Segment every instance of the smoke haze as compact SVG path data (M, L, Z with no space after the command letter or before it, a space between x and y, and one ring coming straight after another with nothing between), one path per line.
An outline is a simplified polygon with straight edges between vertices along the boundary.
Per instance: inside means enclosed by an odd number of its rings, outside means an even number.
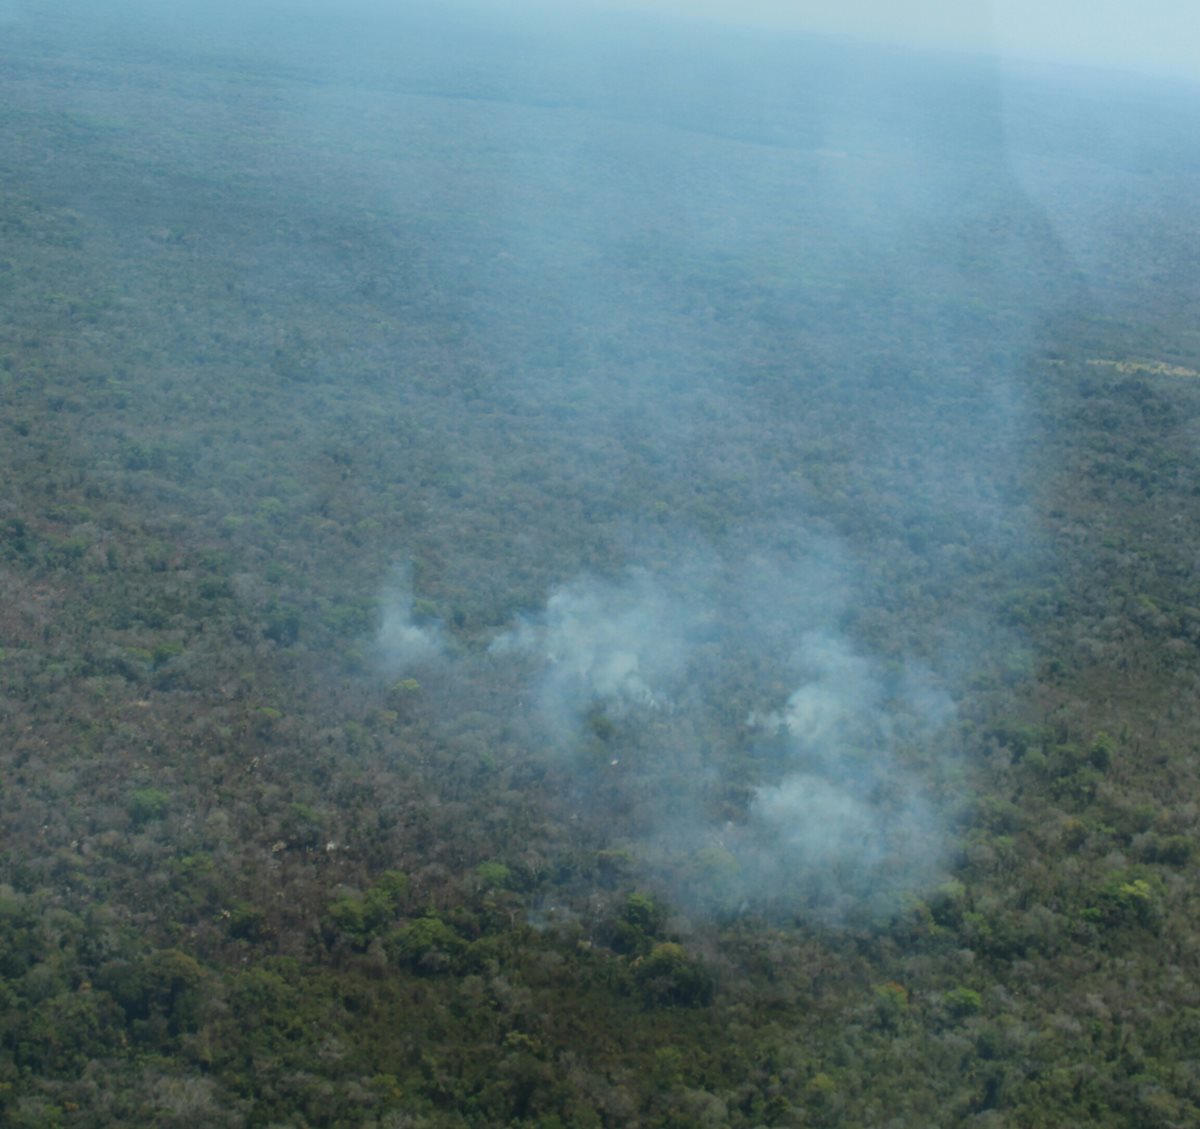
M480 408L478 445L448 447L456 489L507 506L495 468L509 458L539 477L568 523L556 528L532 513L498 533L506 563L540 555L519 593L499 568L476 629L460 624L462 684L508 679L511 701L489 704L497 728L517 723L532 757L549 755L571 816L630 849L648 879L696 910L810 912L832 922L887 912L936 881L952 846L957 799L941 786L960 756L952 730L955 697L993 661L988 645L1012 652L980 586L1029 566L1039 552L1020 472L1027 413L1022 368L1056 299L1032 308L1024 295L1031 278L1076 288L1061 248L1015 185L1003 146L1003 106L989 65L943 62L933 82L921 63L875 49L824 60L810 44L746 40L719 47L693 26L682 43L639 39L622 24L587 42L568 21L537 29L517 21L489 34L515 37L532 62L509 70L467 36L446 72L422 79L435 87L478 81L495 99L484 118L468 100L454 129L485 130L485 164L448 180L457 215L436 271L463 336L456 342L465 429ZM394 672L443 650L407 613L407 596L389 602L378 644ZM470 550L446 545L430 595L465 585Z
M383 598L376 646L379 662L388 674L399 674L430 664L445 653L446 644L440 625L433 623L418 624L414 622L413 599L410 582L406 572L402 570L395 575Z
M72 6L48 3L2 7L36 52L81 78L19 112L56 114L91 163L83 185L55 149L27 163L68 247L77 223L112 255L81 288L114 294L140 352L128 371L97 374L143 415L99 420L85 438L104 482L158 474L154 505L222 542L271 578L253 589L278 647L303 641L354 671L366 650L387 680L429 680L441 734L467 709L484 742L553 769L564 825L630 848L642 875L691 905L730 911L748 903L828 915L883 911L934 882L954 846L962 702L1028 658L1006 609L1038 581L1043 555L1029 470L1039 386L1032 366L1064 308L1195 302L1195 286L1161 286L1139 240L1163 198L1188 184L1169 139L1193 103L1145 90L1161 114L1089 115L1094 77L1045 107L1036 71L1012 80L991 55L938 54L742 25L736 33L663 12L408 5ZM124 59L125 84L89 80L90 57ZM1195 259L1198 239L1181 222L1171 254ZM204 495L201 517L179 500L185 483ZM1173 174L1149 194L1145 167Z
M549 596L545 609L498 636L488 650L496 660L518 659L535 704L535 727L558 753L559 768L575 778L574 801L603 821L605 795L620 794L619 807L637 810L625 840L676 902L697 911L802 910L832 922L894 911L905 897L937 880L947 849L953 811L940 811L930 795L939 770L959 756L944 734L955 713L952 699L936 677L916 663L883 665L859 653L837 627L846 609L848 562L826 544L790 564L740 563L726 571L660 565L661 577L639 569L610 581L580 577ZM736 782L746 798L738 811L712 802ZM762 682L727 683L728 672L756 668ZM795 686L784 702L771 704L771 692L786 678ZM755 704L740 720L733 716L733 697Z

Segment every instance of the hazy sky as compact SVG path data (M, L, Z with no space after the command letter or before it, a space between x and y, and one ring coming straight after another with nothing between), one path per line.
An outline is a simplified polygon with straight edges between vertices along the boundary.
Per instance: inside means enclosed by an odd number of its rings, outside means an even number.
M569 18L572 8L583 10L686 13L735 24L776 25L878 39L1106 66L1126 70L1163 72L1200 83L1200 0L526 0L527 6L553 18ZM242 0L231 7L241 10L258 6L278 11L332 8L437 6L442 0ZM40 8L38 0L0 0L0 27ZM515 0L473 0L505 10L519 7ZM231 8L230 0L200 0L206 7Z
M1024 55L1114 66L1125 69L1168 71L1186 78L1200 77L1200 0L612 0L621 7L691 12L724 20L764 22L922 43L993 50L1003 54Z

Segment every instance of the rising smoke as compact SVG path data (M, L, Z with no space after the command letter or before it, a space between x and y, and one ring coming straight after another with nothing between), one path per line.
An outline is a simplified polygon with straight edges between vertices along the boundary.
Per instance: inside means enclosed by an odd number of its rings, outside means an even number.
M557 771L564 807L639 860L640 874L695 910L808 912L835 921L887 912L938 879L954 840L945 774L956 763L955 706L996 633L988 598L1032 551L1018 456L1027 410L1020 373L1043 316L1027 290L1064 272L1059 253L1007 173L1000 107L989 69L947 62L930 82L921 66L879 49L830 55L807 41L712 43L694 28L679 42L647 49L631 23L592 49L558 28L553 43L514 23L528 65L513 69L500 49L471 55L472 73L422 71L422 83L487 91L487 99L419 104L430 120L490 138L483 164L449 182L465 220L447 225L443 286L461 360L437 393L457 406L447 476L477 505L510 515L486 533L496 555L488 591L447 629L417 613L406 582L390 584L376 649L389 675L436 662L476 708ZM452 602L473 599L470 542L446 540L440 583ZM728 80L718 96L704 79L706 58ZM505 685L510 701L480 691Z
M992 605L1034 552L1019 451L1029 426L1027 362L1046 316L1100 278L1114 294L1195 306L1194 288L1148 284L1164 265L1136 239L1096 246L1096 224L1138 232L1189 210L1176 133L1130 117L1129 160L1111 169L1094 160L1093 115L1065 102L1047 119L1037 85L1002 92L1000 71L988 61L922 57L798 35L721 32L671 20L494 4L163 4L126 0L71 12L69 61L105 50L140 74L142 44L184 43L228 79L190 89L196 128L155 120L154 75L67 98L59 109L119 177L75 193L114 247L126 245L124 216L148 177L165 232L131 286L214 312L212 334L244 343L247 368L266 379L252 430L238 400L193 425L186 396L163 415L211 433L211 486L235 499L274 454L256 435L287 419L310 420L285 440L296 494L331 443L344 447L328 504L362 516L355 553L369 588L396 555L420 561L418 600L407 572L385 580L373 650L380 670L403 680L435 667L451 710L455 689L501 733L512 721L573 785L571 802L643 860L644 871L688 903L724 909L769 902L844 916L851 905L884 906L932 881L952 841L940 773L953 760L955 704L999 637ZM1143 162L1175 168L1170 206L1151 193ZM180 290L184 249L213 281ZM0 24L21 18L35 5L0 0ZM1170 240L1183 264L1195 258L1194 232ZM396 521L363 498L396 498ZM203 200L188 186L226 186Z
M446 654L446 639L440 624L430 619L420 623L414 618L414 599L408 569L398 569L393 575L381 600L380 623L375 642L375 654L382 670L391 675L405 674L433 663Z
M751 720L757 727L782 739L785 773L780 781L757 789L749 814L751 873L755 883L845 909L846 898L881 909L894 909L899 898L928 884L936 874L946 847L943 816L927 796L930 781L922 777L920 767L902 762L901 748L933 740L954 712L948 694L928 686L924 671L906 670L890 689L878 665L851 650L846 640L811 631L801 638L797 657L807 676L781 710Z
M947 756L946 731L955 707L936 676L918 663L883 663L860 652L837 627L846 603L847 560L826 546L795 566L736 563L728 569L631 569L613 578L579 577L553 592L540 612L523 616L494 638L484 656L456 660L516 668L512 716L530 703L529 744L551 750L557 772L570 778L576 806L645 863L642 875L694 912L801 911L835 922L887 912L936 879L948 844L945 812L931 799L932 774ZM392 589L379 632L378 651L393 674L447 654L438 630L413 623L410 593L402 583ZM615 803L628 814L620 820L604 804Z
M639 711L665 711L675 707L677 683L687 664L687 637L696 625L689 609L669 598L645 572L637 571L618 584L582 578L551 594L543 613L500 635L489 648L494 655L521 654L532 658L540 671L537 698L543 721L559 740L575 740L589 711L598 706L621 719Z

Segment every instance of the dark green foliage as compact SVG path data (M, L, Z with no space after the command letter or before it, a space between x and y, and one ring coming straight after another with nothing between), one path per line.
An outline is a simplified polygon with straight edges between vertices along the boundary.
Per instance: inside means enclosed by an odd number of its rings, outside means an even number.
M266 913L261 908L243 903L235 903L228 912L227 927L231 937L254 943L265 941L269 930Z
M1117 929L1128 926L1139 926L1153 930L1161 919L1162 883L1156 877L1143 875L1131 870L1111 877L1094 893L1083 913L1086 919L1110 929Z
M484 888L496 888L501 889L509 887L513 882L513 876L511 870L502 863L491 861L480 864L476 869L476 874Z
M1160 837L1150 837L1142 847L1147 861L1172 866L1181 867L1187 865L1193 855L1195 844L1190 837L1179 835Z
M321 813L308 804L298 803L290 805L280 825L280 834L288 846L309 850L315 850L324 846L326 831L326 821Z
M335 937L340 936L356 948L364 949L371 940L381 935L386 928L394 922L405 900L408 889L408 877L399 871L388 871L364 894L345 894L332 901L325 912Z
M5 1041L11 1047L12 1063L19 1068L34 1074L50 1076L67 1076L85 1069L90 1062L109 1053L114 1041L124 1037L123 1018L113 1000L105 992L76 991L61 993L39 1001L36 1009L28 1010L10 1027ZM9 1000L10 1014L16 1012L15 1001Z
M634 956L645 954L651 949L662 925L663 913L661 908L650 895L639 892L628 894L620 919L614 923L613 947L619 952Z
M170 806L170 797L165 791L155 788L144 788L134 791L129 803L129 815L135 827L141 827L148 823L164 818Z
M385 940L385 948L390 958L421 973L445 973L453 968L456 960L466 948L466 943L453 928L434 915L418 919L392 931Z
M946 993L945 1002L949 1013L954 1017L960 1019L975 1015L982 1010L982 1000L978 991L964 987L957 987Z
M689 1006L702 1006L711 1002L714 989L712 977L697 960L691 957L681 945L669 941L653 945L647 955L638 958L633 965L634 979L647 1002L654 1004L669 1004Z

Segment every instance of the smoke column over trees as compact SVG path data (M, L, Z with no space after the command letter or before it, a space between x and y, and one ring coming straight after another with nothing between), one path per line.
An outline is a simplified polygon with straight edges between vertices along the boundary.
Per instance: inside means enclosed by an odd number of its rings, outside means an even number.
M510 69L503 53L456 55L438 84L467 72L496 98L486 121L495 164L450 180L463 220L448 232L454 308L463 328L456 381L466 414L488 403L511 448L475 454L459 481L504 510L495 472L501 457L544 477L556 513L498 533L509 544L462 662L505 667L530 746L550 749L575 805L618 838L681 900L718 909L770 904L826 914L886 911L937 880L956 818L956 699L1001 657L1020 664L1022 643L995 615L995 575L1018 577L1039 555L1021 464L1028 433L1024 365L1054 304L1079 285L1041 213L1016 186L1005 154L999 78L992 65L930 58L913 65L879 47L824 55L806 40L739 34L717 45L702 28L627 17L588 39L570 19L535 25L496 17L490 31L521 43L534 63ZM429 591L462 587L467 567L447 555ZM427 640L392 609L381 630L395 640ZM536 581L513 583L503 568L536 551ZM1030 303L1031 284L1049 300Z
M1053 207L1062 189L1030 136L1015 156L1007 140L1023 98L994 59L899 51L790 30L730 29L664 15L492 6L331 6L157 9L130 3L70 25L93 52L147 50L182 38L232 82L215 102L201 79L187 78L199 109L191 132L166 129L134 87L97 86L63 101L98 138L112 116L155 138L179 176L154 178L141 209L155 253L131 273L111 264L138 311L168 292L206 314L159 348L140 403L165 437L158 449L131 448L124 420L88 436L106 465L164 468L203 485L219 526L250 560L296 530L294 557L263 584L247 568L236 591L262 603L272 642L327 646L336 663L422 686L450 733L463 711L504 756L552 765L562 802L594 836L623 842L669 889L699 891L696 858L729 853L713 901L847 902L848 891L928 885L953 838L966 698L1018 675L1029 654L1006 609L1042 560L1026 457L1037 436L1028 368L1059 308L1086 300L1100 267L1074 260ZM118 253L128 184L118 159L85 190L44 177ZM256 388L231 396L171 364L231 352ZM225 160L237 169L222 196L190 192ZM783 873L822 876L812 890L784 895ZM179 274L183 255L209 269Z

